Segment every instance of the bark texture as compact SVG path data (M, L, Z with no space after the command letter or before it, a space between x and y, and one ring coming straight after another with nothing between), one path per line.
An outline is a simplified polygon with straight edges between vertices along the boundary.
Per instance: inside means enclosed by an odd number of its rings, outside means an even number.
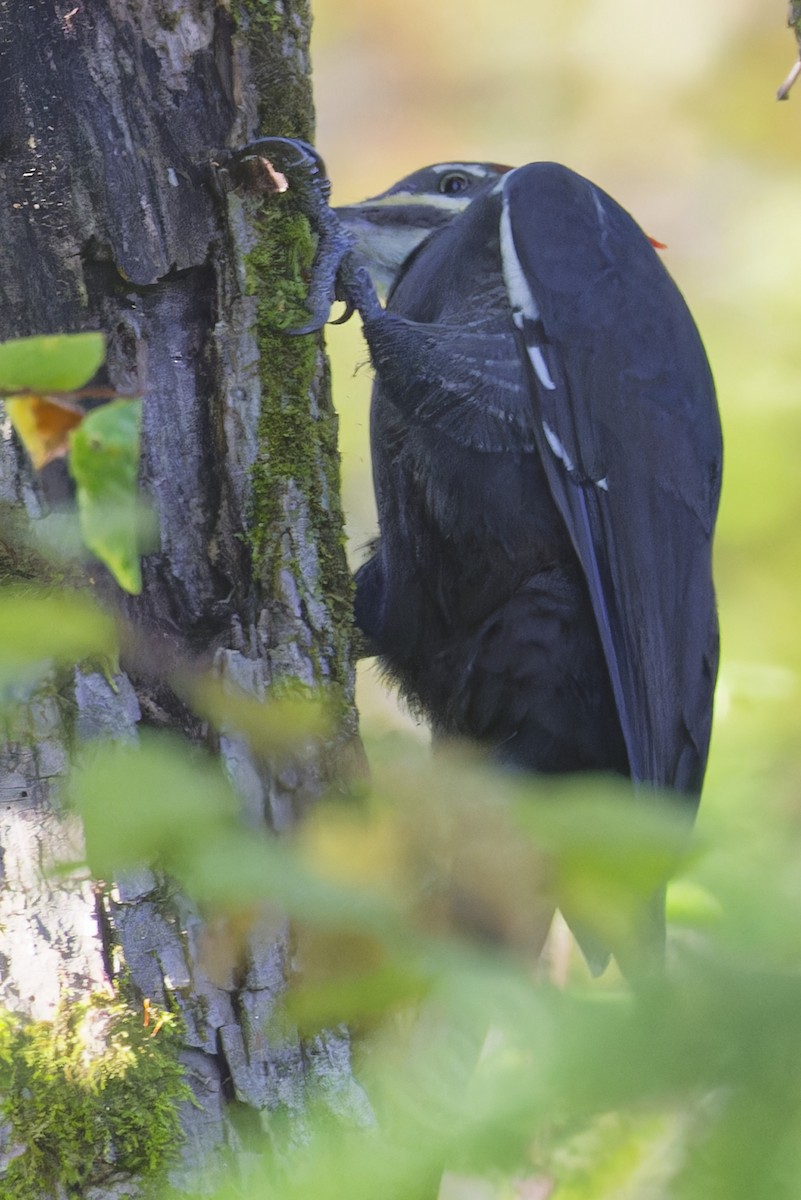
M57 813L59 785L71 747L92 738L135 738L143 721L208 741L210 734L168 687L161 668L185 653L206 658L221 677L259 696L277 679L332 683L351 705L349 585L342 546L335 426L321 341L305 338L280 347L281 377L265 367L273 348L252 285L282 237L281 217L266 230L246 203L215 193L209 162L218 148L240 144L261 132L312 137L312 112L308 58L309 6L305 0L217 3L212 0L0 0L0 337L101 328L108 336L108 381L120 392L144 396L142 483L159 514L161 545L145 559L143 596L125 600L101 584L145 635L150 649L113 681L78 670L68 688L31 696L26 719L0 753L0 1005L47 1020L60 1000L104 987L123 961L139 994L163 1005L172 996L187 1023L185 1059L197 1106L185 1105L185 1164L197 1166L214 1148L239 1145L229 1116L232 1099L258 1113L287 1109L302 1137L304 1097L310 1079L323 1080L330 1107L349 1119L370 1120L361 1093L350 1077L345 1036L331 1035L310 1046L288 1033L277 1044L267 1033L290 967L291 943L285 925L268 924L252 935L245 972L221 986L206 977L198 961L201 918L182 897L167 898L159 879L146 870L99 893L84 879L53 879L48 861L74 857L81 832ZM241 792L247 818L282 830L327 780L329 754L276 776L234 739L221 738L217 746ZM67 489L60 466L36 481L6 427L0 446L0 506L9 519L40 520ZM12 551L1 557L3 580L31 571ZM93 1195L121 1195L122 1180ZM352 717L345 717L342 742L353 736ZM246 266L261 249L259 273Z

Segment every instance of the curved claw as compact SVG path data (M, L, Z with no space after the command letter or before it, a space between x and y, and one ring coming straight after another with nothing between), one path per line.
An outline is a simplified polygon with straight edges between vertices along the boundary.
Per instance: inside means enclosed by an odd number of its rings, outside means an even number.
M338 295L347 305L346 317L351 315L354 310L358 311L364 323L379 320L385 316L385 311L380 302L374 285L368 270L354 253L348 253L341 259L337 277Z
M322 328L328 321L331 309L337 298L337 280L342 264L352 251L353 239L336 218L319 231L317 250L314 259L306 305L313 318L305 325L282 331L292 336L315 332Z
M349 300L345 300L345 311L339 317L329 321L330 324L335 325L342 325L348 322L355 312L356 310L355 305Z
M283 163L289 170L307 163L313 163L325 174L325 166L323 160L314 147L301 139L275 135L271 135L255 139L237 150L231 152L231 161L238 161L256 155L268 156L277 150L291 156L290 161Z
M302 140L279 136L258 138L232 153L225 165L230 174L236 175L236 167L251 159L265 158L277 162L282 171L293 173L305 168L306 175L298 180L301 197L310 220L319 215L321 198L326 208L330 192L330 183L327 178L324 162L314 147Z
M299 200L301 209L319 238L311 275L311 281L306 303L312 319L303 325L282 332L295 336L315 332L326 323L336 296L336 279L343 260L353 247L353 238L329 206L330 186L322 158L312 146L300 140L283 137L264 137L256 140L234 152L225 167L236 181L237 168L255 159L266 159L290 177L290 187Z
M237 167L255 159L264 158L291 176L290 186L318 239L306 304L312 317L305 325L281 331L294 336L317 332L327 321L335 299L343 299L347 307L344 314L332 323L343 324L357 310L367 319L373 319L383 313L369 275L353 256L354 238L329 205L330 187L322 158L312 146L301 140L277 136L260 138L233 152L224 165L236 182Z

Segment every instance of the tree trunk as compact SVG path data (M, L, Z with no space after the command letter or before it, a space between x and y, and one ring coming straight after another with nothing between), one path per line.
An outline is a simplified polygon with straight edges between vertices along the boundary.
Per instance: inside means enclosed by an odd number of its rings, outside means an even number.
M280 679L333 686L345 700L341 745L355 736L350 657L350 601L339 504L336 430L321 339L275 336L253 285L269 286L264 264L274 263L276 295L288 226L282 212L265 224L248 201L215 193L208 164L218 149L243 143L261 132L311 138L313 125L308 56L309 0L64 0L0 0L0 339L37 333L99 329L108 335L108 381L119 392L144 396L141 482L159 517L161 547L143 560L144 591L137 599L114 597L151 649L113 679L78 668L66 693L39 692L27 705L27 730L17 730L0 758L0 1005L39 1021L57 1021L64 1004L113 986L123 968L140 998L179 1009L185 1024L183 1056L194 1101L181 1105L185 1170L173 1175L179 1186L214 1178L209 1152L240 1146L231 1112L285 1110L301 1135L307 1081L322 1078L331 1108L353 1120L365 1117L362 1094L350 1077L348 1041L338 1033L305 1046L297 1036L270 1037L268 1022L285 987L291 948L285 923L271 923L251 933L245 970L222 986L207 977L199 961L200 916L148 869L99 891L82 877L52 876L46 863L80 858L80 828L57 812L59 789L72 746L91 738L135 737L141 723L174 729L199 742L213 737L152 667L191 655L256 696ZM281 831L328 780L331 754L321 754L304 770L274 774L231 737L217 746L241 794L247 818ZM7 432L0 444L0 501L5 521L40 520L65 489L65 471L56 465L35 480L19 447ZM107 1165L88 1177L83 1194L106 1198L126 1192L125 1172ZM0 1176L26 1150L25 1133L8 1122L0 1130ZM1 563L6 582L24 569L11 553ZM26 1196L52 1194L36 1179Z

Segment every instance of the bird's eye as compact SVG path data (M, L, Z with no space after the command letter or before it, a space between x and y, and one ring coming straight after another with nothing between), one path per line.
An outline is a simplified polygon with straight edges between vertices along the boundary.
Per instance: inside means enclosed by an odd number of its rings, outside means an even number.
M439 185L439 191L444 194L449 195L454 195L465 190L469 185L469 179L464 173L458 172L450 172L442 176Z

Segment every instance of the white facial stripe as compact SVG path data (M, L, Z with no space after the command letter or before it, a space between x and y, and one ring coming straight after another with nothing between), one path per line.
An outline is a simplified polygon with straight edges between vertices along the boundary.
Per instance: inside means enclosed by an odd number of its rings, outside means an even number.
M468 164L462 163L442 163L431 166L430 170L437 174L441 174L451 171L462 171L471 176L477 176L481 178L485 178L495 173L479 164L472 163Z
M432 207L444 209L454 213L463 211L472 201L473 197L465 195L450 195L426 193L424 197L419 194L415 194L403 192L394 192L388 195L367 201L359 205L353 205L352 208L395 207L401 205L421 205L428 209Z

